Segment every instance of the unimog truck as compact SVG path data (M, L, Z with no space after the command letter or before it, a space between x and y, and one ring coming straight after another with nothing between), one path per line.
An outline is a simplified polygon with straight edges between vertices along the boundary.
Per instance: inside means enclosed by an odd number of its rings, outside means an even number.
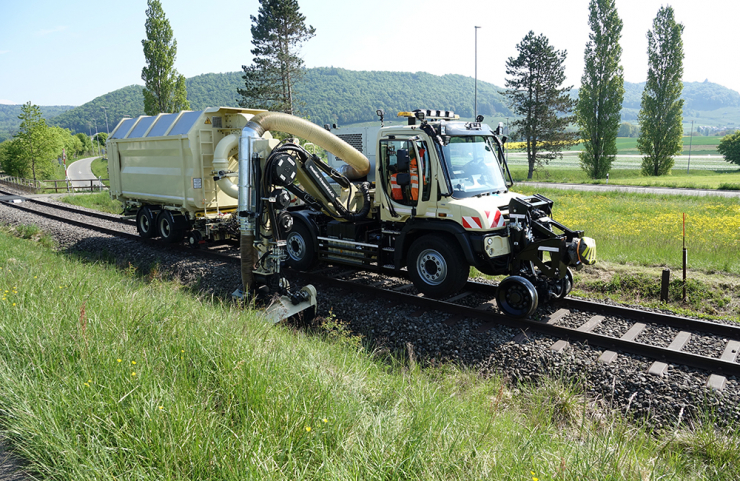
M542 195L526 196L512 192L513 181L504 156L505 137L502 124L493 132L479 117L477 122L462 122L452 111L416 110L397 114L408 119L407 124L384 126L382 110L377 112L381 119L381 127L351 128L324 127L369 158L370 170L362 173L329 152L329 165L352 182L366 182L370 207L365 218L344 219L310 204L290 209L294 224L286 239L287 263L294 268L306 271L319 261L352 265L369 270L399 272L406 271L416 288L425 295L440 298L452 295L466 284L471 266L486 275L508 275L500 284L497 299L500 308L510 316L527 317L542 303L566 296L574 284L571 269L595 263L595 242L580 231L572 230L552 219L553 202ZM347 211L361 206L363 194L358 190L354 197L345 199ZM335 191L342 190L334 183Z

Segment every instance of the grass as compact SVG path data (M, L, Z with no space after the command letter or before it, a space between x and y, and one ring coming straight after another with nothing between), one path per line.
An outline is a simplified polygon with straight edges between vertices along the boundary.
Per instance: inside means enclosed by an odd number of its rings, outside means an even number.
M78 194L61 197L59 200L63 202L92 209L114 214L121 214L123 210L123 205L119 201L111 199L109 194L106 190L101 192L86 194Z
M686 246L688 250L689 265L693 269L706 272L718 272L740 275L740 202L733 198L627 194L615 192L584 192L537 188L519 184L514 190L526 194L540 193L554 201L553 217L570 228L585 231L586 235L596 239L599 259L618 264L649 266L665 266L675 269L682 267L682 215L686 213Z
M94 176L98 178L105 179L109 179L108 167L108 160L105 158L96 158L91 164L91 169ZM109 180L103 182L106 186L110 186Z
M555 379L535 385L511 386L497 378L483 379L473 372L450 365L423 369L407 356L378 356L341 329L341 323L327 318L332 330L299 330L266 324L256 312L198 294L168 280L160 269L143 270L57 254L31 238L21 239L0 231L0 413L0 431L35 476L53 479L197 479L201 480L296 479L732 479L740 475L740 438L732 429L718 430L708 422L653 436L588 401L575 384Z

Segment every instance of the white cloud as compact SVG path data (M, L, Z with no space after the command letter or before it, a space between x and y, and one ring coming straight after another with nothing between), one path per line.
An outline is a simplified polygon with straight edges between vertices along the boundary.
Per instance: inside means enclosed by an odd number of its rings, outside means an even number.
M58 26L53 28L36 31L35 34L38 36L43 36L63 31L67 29L69 27L65 26Z

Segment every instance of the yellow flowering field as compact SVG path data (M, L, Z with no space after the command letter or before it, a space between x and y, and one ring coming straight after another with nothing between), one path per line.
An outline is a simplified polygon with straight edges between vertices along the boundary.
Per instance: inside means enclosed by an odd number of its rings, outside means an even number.
M584 230L587 235L596 239L598 258L614 262L677 268L682 265L683 225L683 214L686 213L686 242L689 268L710 271L722 271L740 275L740 200L717 197L663 196L639 194L578 192L515 186L515 190L526 194L541 193L554 201L553 218L571 228Z

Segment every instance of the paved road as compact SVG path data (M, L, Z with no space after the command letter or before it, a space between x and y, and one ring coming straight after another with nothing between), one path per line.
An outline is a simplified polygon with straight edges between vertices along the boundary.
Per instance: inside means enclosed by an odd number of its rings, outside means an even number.
M91 168L91 163L98 157L91 157L89 158L79 159L68 166L67 171L68 178L72 181L71 183L73 188L81 188L86 187L90 190L91 180L94 179L92 185L95 187L101 187L104 185L93 175Z
M656 187L628 186L622 185L590 184L575 184L553 183L531 182L518 182L512 190L516 191L516 185L525 185L540 188L549 188L567 190L574 190L598 192L614 192L637 193L672 195L697 196L717 196L733 198L740 198L740 191L699 189Z

